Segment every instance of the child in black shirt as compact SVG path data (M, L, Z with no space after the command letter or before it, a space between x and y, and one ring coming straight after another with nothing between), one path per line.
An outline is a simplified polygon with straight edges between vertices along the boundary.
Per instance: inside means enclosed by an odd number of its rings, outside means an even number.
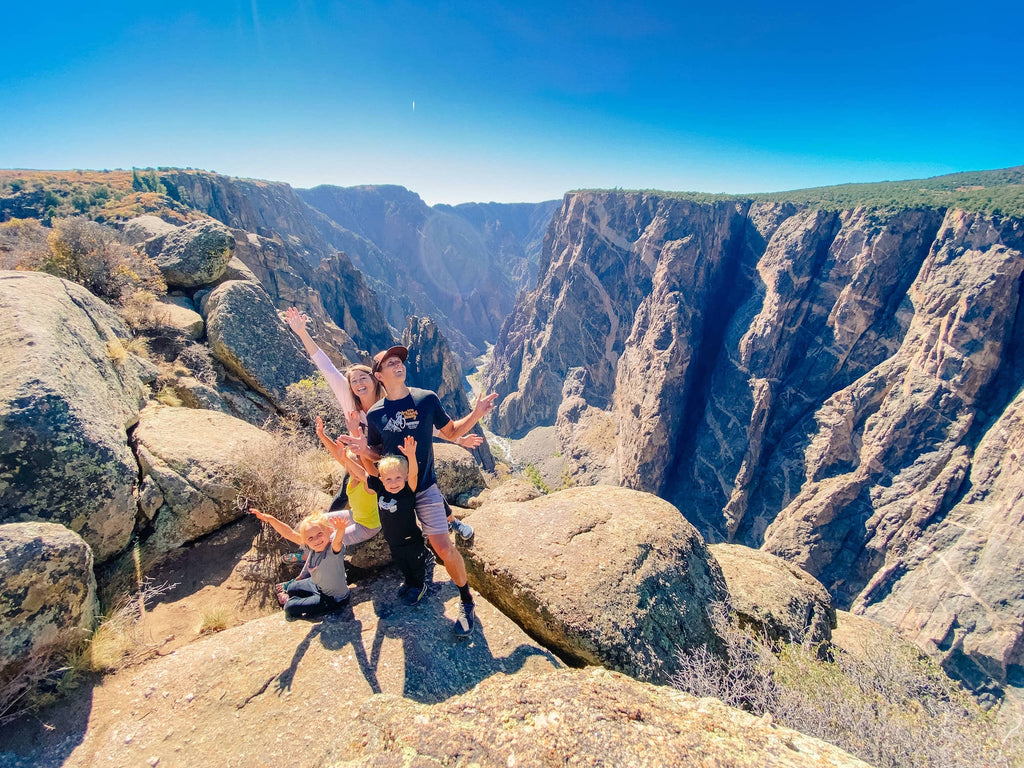
M369 473L364 481L367 487L377 493L382 533L389 545L393 560L402 572L406 582L397 594L407 605L416 605L426 592L426 565L430 558L415 514L418 467L416 457L416 440L410 435L398 447L404 457L391 455L383 457L377 464L375 476Z

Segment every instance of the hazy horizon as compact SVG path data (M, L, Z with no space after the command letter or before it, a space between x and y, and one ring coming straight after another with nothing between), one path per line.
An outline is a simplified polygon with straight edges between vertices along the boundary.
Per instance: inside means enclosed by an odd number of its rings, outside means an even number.
M694 10L668 4L587 4L585 14L540 3L291 2L270 4L220 1L151 8L117 1L96 8L58 2L41 15L17 6L5 14L14 38L0 51L0 106L7 118L0 144L0 167L50 170L173 166L289 183L296 187L396 184L418 193L427 203L540 202L579 188L621 188L739 194L916 178L1024 164L1024 105L1018 35L1024 12L1019 4L984 2L969 9L949 3L862 4L848 8L800 3L768 11L750 1Z

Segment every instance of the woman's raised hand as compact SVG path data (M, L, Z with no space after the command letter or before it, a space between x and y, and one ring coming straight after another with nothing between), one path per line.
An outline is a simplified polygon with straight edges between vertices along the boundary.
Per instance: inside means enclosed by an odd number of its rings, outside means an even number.
M286 321L293 332L298 333L306 328L306 325L309 319L306 315L302 314L296 307L289 307L286 311Z

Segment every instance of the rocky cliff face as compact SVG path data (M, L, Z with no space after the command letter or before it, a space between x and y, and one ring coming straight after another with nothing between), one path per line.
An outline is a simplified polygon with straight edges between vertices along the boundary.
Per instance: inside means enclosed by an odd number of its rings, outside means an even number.
M161 179L183 203L232 227L257 236L261 242L277 241L277 251L287 255L287 271L303 279L290 286L293 293L310 289L336 297L343 291L336 283L360 274L352 291L370 295L359 304L368 323L367 333L381 339L391 328L402 329L409 315L433 317L457 353L462 358L476 357L496 338L502 322L511 310L515 295L535 279L543 235L556 203L524 204L475 204L429 207L414 193L397 186L339 188L327 185L308 190L294 190L287 184L184 171L163 172ZM350 300L334 306L326 299L322 306L336 325L348 328L344 321ZM315 279L301 273L313 269L318 271Z
M435 391L449 415L455 420L470 413L472 406L466 394L461 368L435 323L430 318L410 317L402 338L402 344L409 349L409 357L406 362L409 385ZM471 452L485 470L494 471L495 462L481 427L477 425L470 431L483 437L485 441Z
M536 282L546 232L552 217L559 207L559 201L547 201L539 204L466 203L451 207L443 205L435 206L434 210L440 212L450 211L467 221L480 234L484 246L491 260L504 265L505 271L512 279L517 291L531 289Z
M884 617L943 652L961 674L976 663L1002 681L1020 674L1023 595L1004 575L1024 565L1019 553L1000 565L981 555L985 532L1012 531L1016 472L994 467L995 456L1012 455L1017 434L1012 403L1024 380L1020 356L1020 302L1024 224L1018 220L957 210L860 208L842 211L745 201L698 202L647 194L581 193L567 196L550 229L536 290L522 296L498 339L488 384L502 395L492 427L508 435L555 421L563 402L563 382L572 379L572 410L603 409L618 421L614 448L620 484L657 493L672 502L709 538L763 547L805 568L828 587L839 604ZM926 610L908 596L939 572L939 562L952 569ZM968 578L989 586L951 609L936 602ZM989 561L987 575L971 574L970 561ZM969 534L952 520L970 521Z
M556 205L552 202L537 204L476 204L428 207L416 194L398 186L355 187L349 188L323 186L299 191L301 198L339 227L376 247L371 251L360 247L349 251L355 265L367 275L380 296L390 323L400 329L408 315L430 316L437 321L459 355L476 355L484 350L486 343L494 340L505 317L510 313L515 295L536 273L536 260L544 230ZM334 243L334 234L324 233Z

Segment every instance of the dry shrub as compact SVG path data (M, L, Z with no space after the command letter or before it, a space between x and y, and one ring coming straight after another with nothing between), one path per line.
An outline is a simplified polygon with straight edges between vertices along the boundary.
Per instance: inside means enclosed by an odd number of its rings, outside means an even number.
M306 448L288 434L278 432L269 434L256 450L242 450L230 473L229 482L236 490L236 505L241 511L256 508L295 528L301 519L315 510L318 489L323 487L323 461L318 452ZM294 574L284 572L279 555L294 550L294 545L284 539L268 525L264 524L253 543L258 562L250 574L251 580L261 585L272 584Z
M140 662L152 656L159 645L146 637L141 625L147 606L175 585L157 585L144 578L136 592L122 595L92 633L79 629L65 630L54 643L38 649L25 661L8 668L0 678L0 726L28 712L35 712L53 704L80 684L85 676L112 672Z
M148 605L175 585L154 585L150 579L142 579L137 592L123 595L116 601L93 635L89 647L88 670L101 673L112 672L138 663L152 656L160 644L147 637L142 623Z
M0 676L0 727L28 712L37 711L52 703L61 695L75 686L80 678L79 672L80 662L86 643L86 632L77 629L64 631L53 643L35 649L27 659L7 667Z
M124 301L140 289L162 292L166 291L166 285L158 268L149 257L124 241L121 233L111 228L80 217L55 219L48 239L50 254L39 269L80 284L99 297L119 303Z
M169 325L169 313L166 307L157 301L157 292L144 288L135 288L127 292L120 303L119 311L126 323L136 332L149 332L161 330Z
M747 634L731 625L726 608L716 605L709 613L725 648L726 660L703 647L679 653L680 670L673 678L674 686L695 695L713 697L757 715L770 714L779 724L831 743L879 768L914 766L941 768L999 768L1024 765L1021 740L998 725L994 713L985 713L961 686L894 632L883 638L858 659L834 649L834 660L820 659L819 648L806 644L773 645L766 637Z
M197 629L198 634L210 634L222 631L228 628L235 621L235 614L231 609L222 606L218 606L202 611L200 623Z
M43 227L37 219L19 219L15 218L0 224L0 269L8 270L21 269L37 270L49 258L50 249L47 239L50 230Z
M172 386L163 386L155 396L156 400L165 405L172 407L183 407L184 403Z

